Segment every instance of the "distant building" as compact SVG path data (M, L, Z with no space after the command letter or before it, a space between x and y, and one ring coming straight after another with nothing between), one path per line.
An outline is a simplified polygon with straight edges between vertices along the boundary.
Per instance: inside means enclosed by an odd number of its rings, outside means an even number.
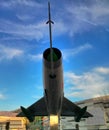
M109 130L109 96L102 96L104 97L100 97L86 100L75 103L81 107L88 106L88 110L87 111L89 112L94 116L86 119L82 119L81 122L78 123L79 127L79 130ZM73 117L62 117L61 120L61 124L62 130L69 130L67 129L71 130L69 129L74 130L74 129L76 130L76 125L77 123L75 122Z
M100 130L104 130L102 129L109 130L109 96L102 96L104 97L93 98L95 99L86 100L85 103L88 107L88 111L93 114L93 117L87 119L86 122L86 123L88 127L89 128L95 130L93 129L98 130L98 129Z
M0 112L0 130L26 130L27 122L26 118L18 117L16 117L16 114L18 113L9 112L5 111L7 112L4 111L2 112Z

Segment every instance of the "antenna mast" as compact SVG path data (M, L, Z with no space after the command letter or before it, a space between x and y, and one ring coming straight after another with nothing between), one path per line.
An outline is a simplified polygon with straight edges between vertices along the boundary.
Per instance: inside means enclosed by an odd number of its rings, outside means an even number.
M55 24L54 23L51 19L50 6L50 2L48 2L48 14L49 20L45 23L48 24L49 24L49 29L50 43L50 54L51 68L51 76L54 76L53 69L53 55L52 42L52 31L51 24Z

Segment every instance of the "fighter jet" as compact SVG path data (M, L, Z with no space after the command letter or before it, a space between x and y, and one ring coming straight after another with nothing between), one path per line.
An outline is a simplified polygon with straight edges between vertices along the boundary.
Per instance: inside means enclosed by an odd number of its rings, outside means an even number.
M87 106L81 108L66 98L64 97L63 74L62 59L62 55L61 51L57 48L52 47L52 33L51 26L54 22L51 20L50 7L50 3L48 3L48 14L49 20L45 23L49 24L50 45L50 48L47 48L43 53L43 76L44 92L44 96L36 102L27 108L24 108L22 105L21 108L22 112L21 112L16 116L25 116L30 120L28 121L33 122L35 118L35 116L46 116L57 115L59 119L60 116L74 116L75 121L78 122L82 119L80 118L85 118L92 117L92 116L89 112L85 111L87 110Z

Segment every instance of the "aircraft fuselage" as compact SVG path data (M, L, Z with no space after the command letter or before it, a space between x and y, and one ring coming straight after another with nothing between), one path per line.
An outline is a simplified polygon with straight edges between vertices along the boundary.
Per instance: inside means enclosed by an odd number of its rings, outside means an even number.
M51 115L60 115L61 110L62 106L62 101L64 92L63 91L63 76L62 59L62 55L59 49L55 48L51 48L53 49L53 72L51 72L51 68L50 53L50 48L49 48L45 50L43 54L43 67L44 71L42 72L44 72L43 76L44 90L44 95L47 108L48 114Z

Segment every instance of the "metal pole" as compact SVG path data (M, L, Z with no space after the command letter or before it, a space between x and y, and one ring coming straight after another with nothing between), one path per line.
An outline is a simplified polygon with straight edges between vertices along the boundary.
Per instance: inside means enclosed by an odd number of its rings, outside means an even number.
M76 130L79 130L79 124L76 124L75 126Z

